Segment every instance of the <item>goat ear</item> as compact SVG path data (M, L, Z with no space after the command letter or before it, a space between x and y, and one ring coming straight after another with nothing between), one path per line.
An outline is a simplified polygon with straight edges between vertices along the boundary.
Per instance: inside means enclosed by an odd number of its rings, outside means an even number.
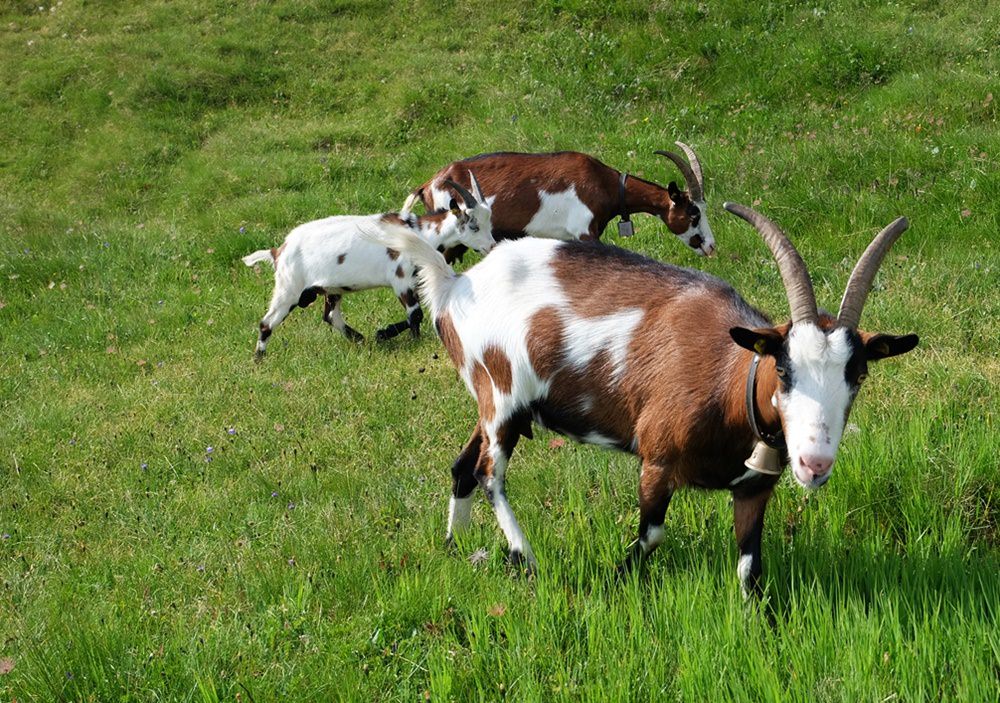
M681 194L681 191L677 185L675 181L670 181L667 186L667 190L672 200Z
M873 334L861 333L868 361L875 361L903 354L912 350L917 346L919 339L916 334L911 334L899 336L884 334Z
M741 327L733 327L729 331L731 337L738 345L757 354L775 356L781 353L784 343L784 337L778 330L771 328L748 329Z

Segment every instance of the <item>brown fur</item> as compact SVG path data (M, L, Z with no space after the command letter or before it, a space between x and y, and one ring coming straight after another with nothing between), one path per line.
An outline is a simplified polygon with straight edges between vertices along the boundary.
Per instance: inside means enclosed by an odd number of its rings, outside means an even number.
M343 264L346 258L346 253L344 253L337 256L337 263L339 264Z
M618 249L568 244L561 247L552 264L554 274L573 305L572 313L585 317L605 316L636 308L644 311L632 337L623 376L617 384L610 385L610 362L601 354L583 371L564 368L563 327L554 308L545 308L532 318L527 340L529 359L541 378L553 377L550 394L545 402L569 421L605 435L668 471L671 485L692 484L707 487L724 487L742 472L742 464L754 445L745 410L744 385L727 382L727 377L745 379L752 354L737 346L727 334L730 326L769 325L767 319L738 300L734 291L718 279L651 261ZM762 422L776 429L779 421L769 399L778 382L772 361L763 363L758 372L758 405ZM702 359L718 360L728 372L720 375L718 365L698 363ZM589 411L576 410L587 397L591 400Z
M419 301L416 295L413 290L405 290L399 297L404 306L408 307L412 307L418 305Z
M485 197L494 196L492 224L495 240L525 236L524 230L540 206L538 191L559 192L575 186L576 194L594 215L586 238L598 240L609 222L621 213L619 186L620 173L591 156L577 152L557 152L533 154L513 153L485 154L449 164L416 191L429 212L433 207L431 186L435 185L439 190L448 189L443 180L449 179L471 188L470 171L474 172ZM690 221L686 211L687 199L675 208L666 189L654 183L630 176L626 182L625 206L629 213L644 212L660 217L675 234L687 231Z
M402 266L403 265L397 265L397 267L395 271L395 276L401 279L404 277L404 272Z
M490 379L489 373L484 365L478 361L474 361L471 371L472 384L475 391L479 410L479 416L483 422L488 423L493 420L495 413L495 406L493 396L493 385Z
M537 375L543 380L547 379L558 369L562 362L562 351L564 344L564 332L562 323L555 307L547 307L535 312L530 321L526 341L529 360Z
M747 497L739 496L733 502L734 522L734 527L737 544L741 545L754 527L756 522L764 512L767 503L771 496L773 490L773 486Z
M391 248L387 248L387 256L392 260L397 260L399 256L399 252Z
M512 389L512 370L510 362L506 354L498 347L490 345L483 350L483 362L492 379L494 385L498 391L506 394L510 394Z
M454 366L460 371L464 364L464 350L460 339L448 314L442 314L436 321L436 327L439 335Z

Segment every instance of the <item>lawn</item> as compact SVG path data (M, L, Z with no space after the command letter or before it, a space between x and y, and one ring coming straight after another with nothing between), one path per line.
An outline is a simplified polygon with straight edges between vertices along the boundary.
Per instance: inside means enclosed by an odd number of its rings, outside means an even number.
M0 699L5 701L608 700L1000 701L1000 226L999 5L991 2L638 2L392 3L369 0L9 1L0 5ZM243 267L241 255L279 242L294 225L320 216L397 210L410 190L452 159L487 151L576 149L662 184L681 176L654 152L677 139L693 145L701 155L718 257L698 259L649 216L636 216L636 237L621 241L610 226L603 241L723 277L779 320L788 314L780 277L759 236L720 207L723 199L751 204L785 228L810 267L820 304L835 309L853 264L876 231L903 213L912 223L880 271L861 323L868 330L921 335L917 351L875 366L853 411L830 484L808 494L784 476L769 507L764 539L765 606L745 603L739 592L728 494L689 492L677 495L667 515L667 540L642 574L619 581L614 572L638 526L636 458L567 442L543 431L518 447L509 469L508 493L541 563L536 578L518 578L505 563L504 543L487 504L476 504L473 529L452 551L443 546L451 464L475 423L475 408L428 324L422 339L352 345L321 323L319 306L296 312L273 334L264 363L251 360L257 325L271 294L269 270ZM388 290L345 297L345 319L368 337L402 312Z

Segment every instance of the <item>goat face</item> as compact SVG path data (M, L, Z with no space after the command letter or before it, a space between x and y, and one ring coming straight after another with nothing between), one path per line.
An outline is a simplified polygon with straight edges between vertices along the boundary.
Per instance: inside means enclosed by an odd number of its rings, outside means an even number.
M671 202L665 213L661 217L668 228L682 242L693 249L697 254L712 256L715 251L715 241L706 216L706 203L702 201L696 202L692 200L686 192L680 190L676 183L671 181L667 188Z
M476 202L472 208L468 208L464 204L453 199L451 203L451 213L456 219L453 241L444 241L445 247L453 247L460 244L475 250L481 254L486 254L497 244L492 235L491 210L490 206L482 201Z
M760 354L773 357L778 378L777 391L771 399L779 414L794 478L805 488L818 488L827 482L853 401L867 375L868 362L902 354L914 348L918 341L917 335L898 336L868 333L838 325L836 319L824 313L816 323L807 322L771 329L749 330L735 327L729 332L738 345Z

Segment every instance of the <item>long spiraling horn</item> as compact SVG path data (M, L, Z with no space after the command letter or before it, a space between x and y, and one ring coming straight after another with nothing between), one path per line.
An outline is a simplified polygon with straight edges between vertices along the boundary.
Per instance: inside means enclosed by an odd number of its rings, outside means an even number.
M899 217L880 232L873 240L859 259L850 276L838 313L838 324L848 328L856 329L860 320L861 313L877 272L889 248L908 227L907 217Z
M818 319L817 306L811 280L803 260L790 241L776 225L764 216L747 207L734 203L726 202L722 205L726 210L742 218L757 229L774 256L780 272L790 307L792 323L807 322L816 323Z
M470 191L451 179L445 179L445 183L458 192L462 198L467 209L472 209L477 206L477 201Z
M704 189L704 184L703 173L697 156L693 149L681 141L676 141L675 144L682 149L687 157L694 175L697 178L699 194L701 197L695 198L692 192L692 199L699 200L703 199Z
M667 157L672 161L682 173L691 199L695 201L700 201L704 199L700 181L690 165L680 156L673 152L658 150L653 153Z

